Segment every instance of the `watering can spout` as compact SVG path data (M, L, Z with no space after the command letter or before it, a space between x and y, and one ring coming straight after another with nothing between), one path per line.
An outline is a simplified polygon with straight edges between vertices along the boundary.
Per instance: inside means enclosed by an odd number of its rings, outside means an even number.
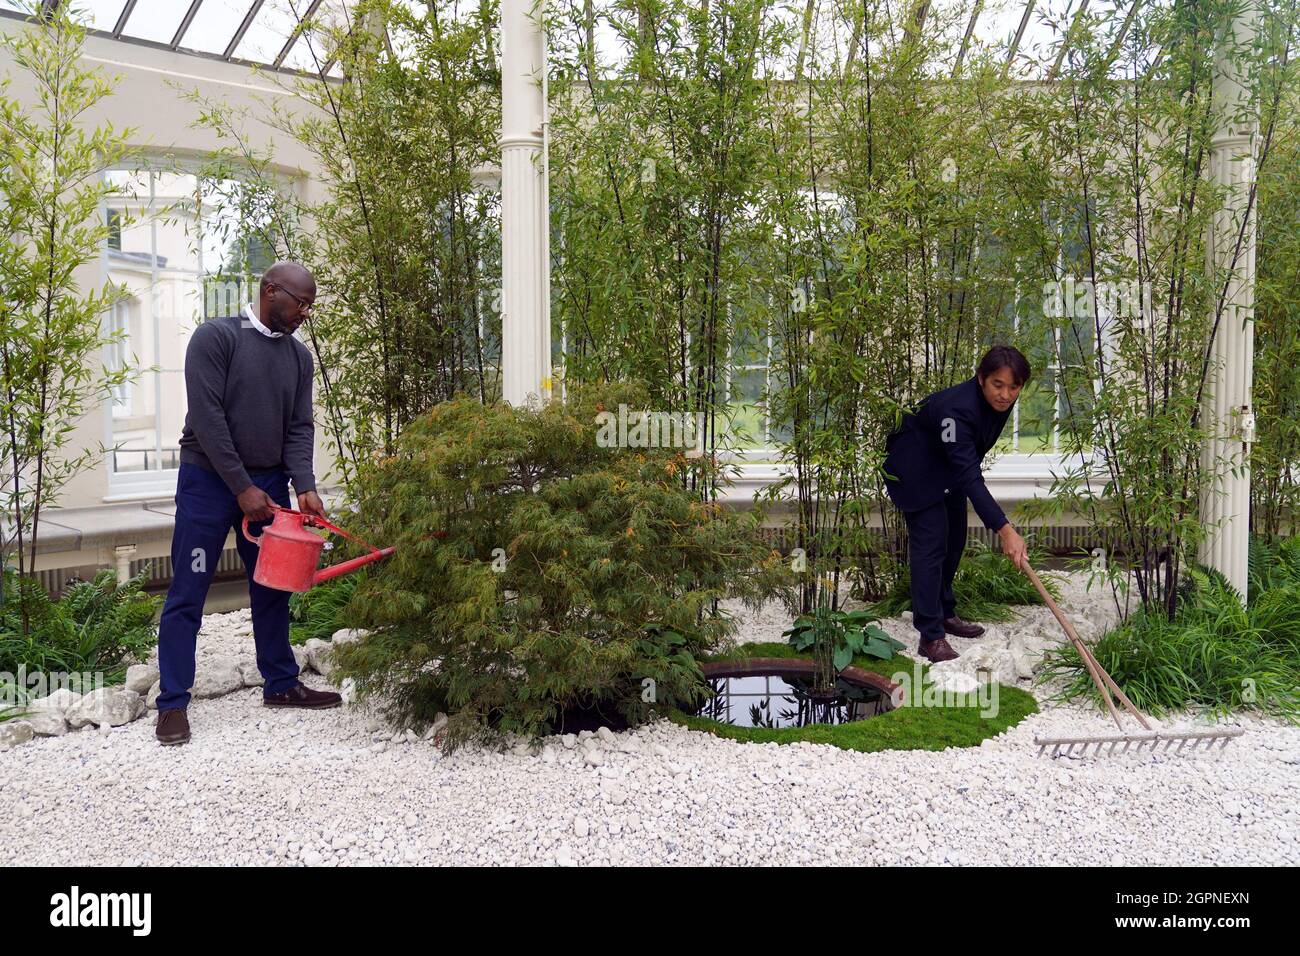
M386 547L370 553L326 568L316 572L313 579L313 586L318 585L327 580L349 573L375 561L385 558L394 553L395 547Z

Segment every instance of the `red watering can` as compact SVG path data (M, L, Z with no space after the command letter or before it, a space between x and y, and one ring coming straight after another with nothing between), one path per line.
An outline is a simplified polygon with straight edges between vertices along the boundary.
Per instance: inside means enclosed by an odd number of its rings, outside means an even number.
M325 519L273 504L275 514L272 522L257 538L249 534L249 519L245 515L242 525L243 535L260 548L253 579L256 583L275 589L302 593L323 582L394 554L394 547L378 549L342 530ZM370 548L372 553L317 571L317 567L325 539L307 530L307 526L323 527Z

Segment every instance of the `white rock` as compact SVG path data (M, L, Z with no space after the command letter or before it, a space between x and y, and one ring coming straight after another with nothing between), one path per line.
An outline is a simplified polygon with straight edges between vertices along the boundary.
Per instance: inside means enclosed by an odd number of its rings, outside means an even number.
M317 638L310 638L304 646L309 667L323 676L328 677L332 669L330 658L333 648L330 642Z
M943 665L935 665L930 668L928 674L937 690L948 693L964 694L973 692L979 688L980 682L973 676L961 670L949 669L941 669L944 665L956 662L943 662Z
M113 726L125 724L141 716L146 710L145 701L135 692L119 686L99 688L87 694L66 711L66 717L71 728L75 729L92 725L107 723Z
M157 666L152 664L136 664L128 667L124 684L126 688L142 695L146 695L153 683L159 679L159 670Z
M983 682L988 679L1005 684L1014 684L1017 679L1017 668L1011 652L1004 647L977 644L974 648L961 652L961 656L955 661L948 663L957 664L957 668Z
M589 750L584 757L584 763L589 766L596 767L602 766L605 758L602 752L598 750Z
M81 695L66 688L59 688L46 697L32 700L26 705L28 709L64 712L81 698Z
M146 701L146 705L148 709L157 710L157 701L160 694L160 681L155 681L149 691Z
M590 830L590 825L585 817L579 816L575 818L573 826L574 834L579 838L586 838Z
M352 643L357 641L369 634L369 631L364 629L341 629L334 632L329 642L336 645L347 643Z
M33 709L29 707L24 715L22 720L30 725L35 735L40 736L60 736L68 732L69 727L63 711L55 709Z
M194 685L191 689L192 698L207 699L223 696L240 689L244 686L244 678L237 661L229 658L215 658L204 662L198 669Z
M427 741L438 741L448 723L448 718L445 713L439 712L435 717L434 721L427 727L421 738Z
M25 720L12 719L0 723L0 751L7 750L11 747L30 741L34 735L33 727Z
M259 669L255 660L241 660L238 665L241 676L243 687L249 687L264 686L265 680Z

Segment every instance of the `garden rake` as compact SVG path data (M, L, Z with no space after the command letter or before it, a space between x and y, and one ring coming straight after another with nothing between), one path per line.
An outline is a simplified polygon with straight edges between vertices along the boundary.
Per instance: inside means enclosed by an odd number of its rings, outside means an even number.
M1146 746L1154 753L1163 742L1166 753L1176 743L1175 753L1181 753L1190 742L1189 754L1205 742L1204 750L1210 750L1216 742L1221 741L1220 750L1244 732L1240 727L1201 731L1172 732L1155 729L1096 660L1032 569L1027 563L1023 569L1074 645L1120 731L1117 735L1090 737L1034 738L1040 757L1050 746L1052 758L1062 754L1069 756L1077 749L1082 756L1095 744L1094 755L1103 755L1110 756L1122 745L1118 752L1139 752ZM1114 697L1118 699L1141 727L1141 731L1125 731Z

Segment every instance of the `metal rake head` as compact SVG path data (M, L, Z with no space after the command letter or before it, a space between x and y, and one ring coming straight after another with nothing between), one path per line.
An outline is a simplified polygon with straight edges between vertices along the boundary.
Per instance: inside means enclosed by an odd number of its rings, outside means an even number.
M1055 738L1033 738L1040 757L1050 747L1051 757L1087 754L1089 747L1094 747L1093 754L1107 756L1129 752L1138 753L1149 747L1150 752L1169 752L1175 743L1179 746L1172 753L1191 753L1199 748L1204 752L1212 749L1219 742L1221 751L1233 739L1245 733L1241 728L1226 728L1219 730L1179 732L1166 733L1155 731L1091 737ZM1161 751L1160 744L1165 744Z

